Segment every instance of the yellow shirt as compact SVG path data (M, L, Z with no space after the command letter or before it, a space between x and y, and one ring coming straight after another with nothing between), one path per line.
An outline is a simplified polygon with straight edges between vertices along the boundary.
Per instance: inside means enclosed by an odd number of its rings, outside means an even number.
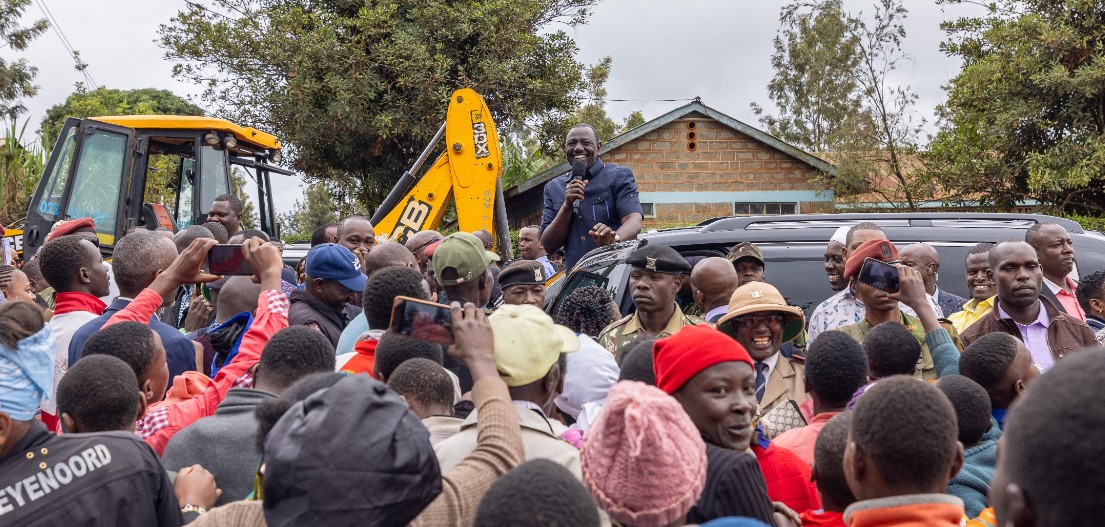
M973 299L967 302L961 311L951 314L947 318L959 333L963 332L982 317L988 314L993 310L996 299L996 295L981 301Z

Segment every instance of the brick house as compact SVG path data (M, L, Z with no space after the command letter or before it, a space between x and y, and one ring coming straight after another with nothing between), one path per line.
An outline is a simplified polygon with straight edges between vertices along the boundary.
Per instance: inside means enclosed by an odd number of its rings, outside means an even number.
M830 163L705 105L698 99L618 136L604 141L600 153L602 160L631 168L638 184L646 229L675 224L689 224L720 216L830 212L834 208L832 192L820 190L810 180L818 174L835 170ZM507 213L512 228L540 223L544 183L571 170L566 161L504 191Z

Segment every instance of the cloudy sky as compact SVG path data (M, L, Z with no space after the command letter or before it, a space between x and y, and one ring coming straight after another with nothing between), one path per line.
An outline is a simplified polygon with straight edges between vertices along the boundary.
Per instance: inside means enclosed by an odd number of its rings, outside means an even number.
M665 100L699 97L708 105L752 125L758 124L748 105L755 101L771 109L765 88L773 74L769 61L782 0L601 0L587 26L567 29L576 38L582 62L593 63L608 55L614 59L608 86L609 98L628 100L608 102L608 112L617 120L638 109L650 120L686 102ZM186 4L181 0L33 0L26 16L44 18L41 5L48 9L73 48L78 49L94 82L101 86L122 89L151 87L169 89L182 96L198 95L199 89L171 78L171 66L155 42L158 27ZM932 120L933 108L946 98L941 87L959 71L959 62L940 53L938 46L944 35L939 26L940 22L983 12L973 5L937 5L934 0L910 0L905 51L914 59L902 67L894 80L910 85L919 95L918 115ZM47 108L64 100L83 77L75 69L59 37L50 29L20 55L39 68L39 95L25 102L29 110L30 128L36 130ZM302 193L302 183L295 178L274 177L276 209L285 212ZM845 8L853 12L872 10L872 0L844 0ZM0 54L8 61L15 56L6 48Z

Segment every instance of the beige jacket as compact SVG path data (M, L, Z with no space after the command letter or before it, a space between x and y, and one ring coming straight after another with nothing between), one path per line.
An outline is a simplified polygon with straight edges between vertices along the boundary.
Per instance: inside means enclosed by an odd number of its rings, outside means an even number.
M559 436L567 429L556 420L545 418L536 411L515 406L515 409L520 426L526 461L537 459L547 459L563 466L582 481L579 451ZM434 448L442 473L446 472L459 463L476 447L478 412L474 410L463 423L459 432L450 438L434 444Z
M780 355L768 378L762 399L759 406L759 412L762 416L775 407L788 400L794 400L796 404L800 405L808 399L808 395L805 390L804 379L804 363L797 359L789 359Z

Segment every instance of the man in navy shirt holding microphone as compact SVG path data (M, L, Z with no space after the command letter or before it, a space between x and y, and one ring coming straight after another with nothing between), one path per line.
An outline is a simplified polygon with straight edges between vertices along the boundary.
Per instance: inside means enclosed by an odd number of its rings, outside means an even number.
M570 271L581 257L594 248L636 238L641 229L643 217L636 182L629 168L603 162L598 156L600 145L595 129L587 124L577 124L568 133L565 144L565 151L568 162L572 165L572 171L556 177L545 185L543 197L543 215L541 225L541 242L547 252L551 254L563 246L565 254L565 270Z

